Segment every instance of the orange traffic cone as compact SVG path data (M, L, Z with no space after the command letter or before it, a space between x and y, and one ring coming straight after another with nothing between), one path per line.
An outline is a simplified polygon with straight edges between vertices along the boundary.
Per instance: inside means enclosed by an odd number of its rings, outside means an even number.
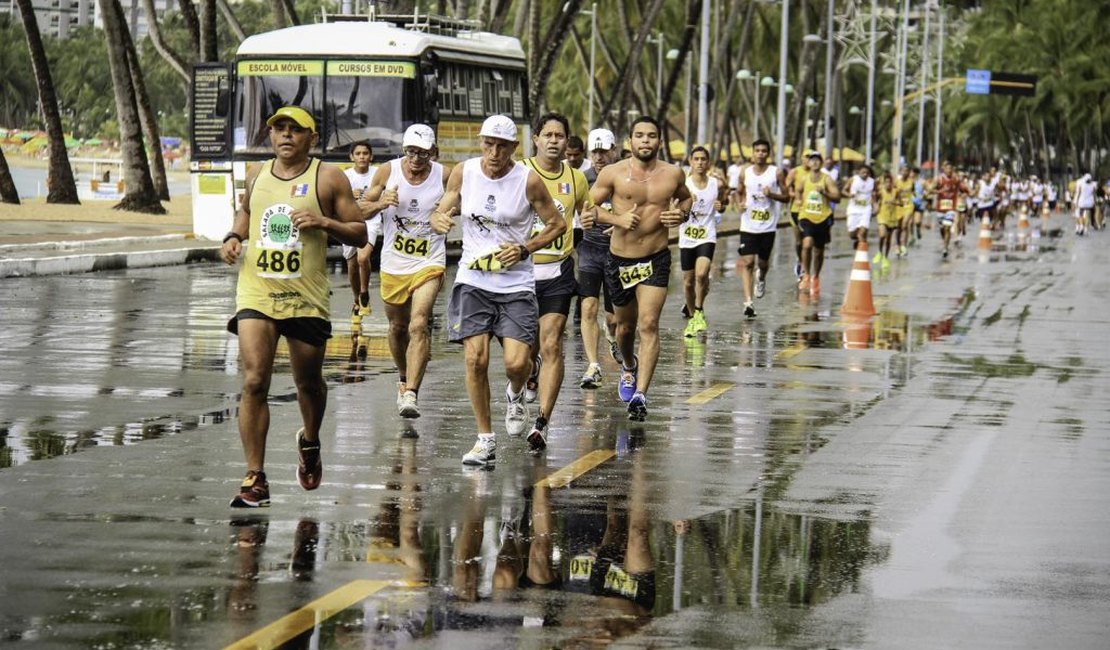
M866 240L861 240L856 250L850 277L849 285L841 313L858 316L871 316L876 313L872 298L870 260L868 254L868 246Z
M990 219L988 215L984 215L981 225L977 246L978 250L983 251L990 251L992 246L992 240Z

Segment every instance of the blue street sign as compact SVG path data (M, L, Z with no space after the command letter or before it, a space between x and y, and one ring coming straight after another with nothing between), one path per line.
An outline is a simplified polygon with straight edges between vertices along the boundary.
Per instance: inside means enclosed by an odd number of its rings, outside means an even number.
M991 70L986 70L967 69L965 91L969 94L990 94L991 84Z

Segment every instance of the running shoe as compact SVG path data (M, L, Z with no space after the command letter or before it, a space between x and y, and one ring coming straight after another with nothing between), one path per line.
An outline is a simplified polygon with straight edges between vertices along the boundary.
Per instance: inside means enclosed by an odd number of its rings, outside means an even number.
M609 341L610 345L610 352L612 357L617 363L623 367L624 363L624 358L622 353L616 341Z
M746 302L744 305L744 316L747 318L752 319L756 318L757 315L752 302Z
M881 252L877 252L873 257L871 261L873 265L880 265L884 257Z
M402 406L403 396L406 390L406 383L399 381L396 384L397 393L396 398L396 406L399 413Z
M507 383L505 393L507 403L506 406L505 423L507 432L510 436L521 436L524 432L529 413L527 404L525 400L523 392L517 395L515 399L510 395L511 383Z
M546 418L541 416L536 418L533 428L526 438L533 452L539 452L545 449L548 435L548 423Z
M900 257L904 257L907 255L908 251L907 246L903 245L899 247L899 249L898 253Z
M707 322L704 315L704 310L696 310L692 320L695 324L695 333L700 333L706 331L707 327Z
M250 470L246 475L241 484L239 491L229 504L233 508L257 508L270 506L270 497L266 477L264 471Z
M803 273L800 277L798 284L798 289L801 291L807 291L810 287L810 279L807 275Z
M420 414L418 406L418 398L416 392L407 389L400 397L398 403L398 412L401 417L406 418L419 418Z
M692 318L687 305L683 303L680 312L683 318L686 319Z
M641 392L636 392L631 398L628 403L628 419L634 421L645 421L647 414L647 403L646 396Z
M580 387L584 389L594 389L598 388L602 380L602 375L600 365L596 363L592 363L587 368L580 381Z
M947 259L949 255L949 252L946 248L942 253L942 259Z
M633 356L637 364L633 369L622 368L622 372L618 387L618 394L621 400L628 403L632 398L636 391L638 367L638 357Z
M536 401L538 394L538 377L542 363L541 358L537 356L533 360L533 366L532 373L527 380L525 388L525 398L528 403L532 403Z
M463 464L475 466L485 466L493 463L496 458L496 440L493 434L479 435L473 448L465 454L462 459Z
M694 338L697 333L697 323L696 316L688 320L686 325L684 329L684 338Z
M757 299L764 297L765 293L765 282L763 278L761 268L760 270L757 266L756 271L754 287L754 294Z
M367 317L371 314L372 310L370 305L368 295L366 301L367 302L363 302L361 296L358 302L358 312L360 317L363 318Z
M889 258L888 258L884 256L881 262L881 269L885 271L890 269L891 264Z
M304 431L303 427L296 433L296 438L299 457L296 475L299 483L304 490L315 490L321 483L323 469L320 451L321 447L318 439L310 442L304 439Z
M797 279L801 280L803 276L803 271L801 263L797 261L794 267L794 272Z

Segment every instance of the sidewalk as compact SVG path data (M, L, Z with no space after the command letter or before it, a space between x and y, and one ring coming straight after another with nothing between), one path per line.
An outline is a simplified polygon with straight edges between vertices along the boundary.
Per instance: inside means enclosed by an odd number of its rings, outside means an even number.
M174 265L205 261L218 261L219 242L193 238L191 224L179 219L120 212L117 221L35 220L0 218L0 278L78 273L119 269ZM718 236L736 235L739 227L739 214L726 212L718 228ZM457 258L462 243L457 240L448 240L448 258ZM671 243L678 242L676 230Z

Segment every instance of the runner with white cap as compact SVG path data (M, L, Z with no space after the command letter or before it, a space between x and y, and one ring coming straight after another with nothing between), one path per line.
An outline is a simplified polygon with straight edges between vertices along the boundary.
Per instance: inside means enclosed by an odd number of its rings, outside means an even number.
M538 310L531 253L545 248L566 232L566 220L560 215L540 176L511 158L519 145L516 125L509 116L492 115L484 121L479 133L481 156L464 161L453 168L444 196L432 217L432 227L438 234L446 234L454 226L456 214L462 221L462 255L449 302L447 321L449 341L464 345L466 386L478 429L476 445L463 456L463 464L485 466L496 461L496 443L490 416L490 389L488 371L491 338L496 336L502 345L507 384L506 429L510 435L520 435L527 425L528 410L523 391L531 369L530 349L538 329ZM538 233L533 233L534 212L545 225Z
M390 326L388 338L390 350L399 373L397 402L398 414L409 419L419 417L418 394L430 355L429 328L433 307L443 283L446 261L445 236L434 232L430 224L431 215L444 193L445 179L442 165L431 160L436 135L430 125L412 124L405 132L402 139L403 156L381 166L375 174L368 196L374 203L374 217L368 224L368 241L375 241L378 234L383 234L380 277L380 292Z

